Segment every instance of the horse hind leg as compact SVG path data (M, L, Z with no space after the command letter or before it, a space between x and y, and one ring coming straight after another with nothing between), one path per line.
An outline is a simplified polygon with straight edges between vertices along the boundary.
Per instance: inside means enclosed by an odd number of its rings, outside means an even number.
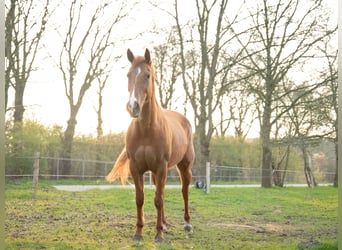
M157 233L154 239L158 242L162 242L164 238L163 235L165 227L165 223L164 204L164 194L165 186L166 182L167 172L166 164L158 168L158 172L156 173L154 182L155 182L156 189L154 203L157 210L157 220L156 227Z
M182 192L184 203L184 229L189 232L193 232L193 228L191 224L190 223L190 216L188 202L189 193L189 189L192 177L192 169L191 171L192 166L192 162L185 161L181 161L177 166L178 171L181 179L182 185Z

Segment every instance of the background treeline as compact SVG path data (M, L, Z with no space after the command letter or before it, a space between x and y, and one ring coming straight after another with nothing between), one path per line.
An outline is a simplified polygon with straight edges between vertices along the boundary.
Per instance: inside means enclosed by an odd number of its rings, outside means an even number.
M62 146L62 140L63 128L57 125L53 126L47 126L35 120L24 120L22 128L19 133L14 127L13 122L7 122L6 127L6 174L15 178L32 174L33 156L35 152L40 152L41 157L58 159L60 157L59 153ZM258 169L261 161L261 149L260 138L242 140L233 136L213 136L210 151L212 168L215 172L220 166L231 167L241 172L245 169ZM118 134L112 133L104 135L100 143L94 135L76 135L72 155L72 159L105 162L109 162L108 171L113 166L109 164L114 162L124 146L125 134L121 133ZM317 182L326 181L325 173L334 173L334 144L328 141L323 141L310 148L314 169L314 175ZM303 171L303 156L299 147L291 146L287 163L286 171ZM288 150L286 146L274 146L272 152L275 158L273 162L279 162L283 156ZM104 176L103 166L94 164L91 173L97 173L98 178ZM14 153L13 148L20 146L23 154L19 157ZM41 165L42 173L45 173L48 163L47 161L41 161ZM194 170L194 175L198 174L198 170L195 163ZM233 176L229 179L234 180Z

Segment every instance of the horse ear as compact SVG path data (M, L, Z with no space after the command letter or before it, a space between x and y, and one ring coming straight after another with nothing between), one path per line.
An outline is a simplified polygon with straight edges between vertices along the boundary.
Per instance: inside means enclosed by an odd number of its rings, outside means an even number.
M152 63L150 55L150 51L146 48L144 58L145 56L145 61L147 64L151 64Z
M133 62L134 56L131 50L129 48L127 51L127 56L128 60L132 63Z

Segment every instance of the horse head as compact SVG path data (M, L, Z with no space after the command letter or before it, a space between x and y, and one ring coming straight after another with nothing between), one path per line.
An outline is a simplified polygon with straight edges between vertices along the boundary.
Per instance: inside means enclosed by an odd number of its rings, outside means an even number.
M134 56L131 50L129 48L127 51L127 59L131 62L131 66L129 71L127 75L128 79L128 90L130 94L129 100L126 106L127 110L132 117L136 118L140 115L143 105L148 102L154 94L154 87L153 82L154 74L154 70L151 59L149 50L146 48L144 56Z

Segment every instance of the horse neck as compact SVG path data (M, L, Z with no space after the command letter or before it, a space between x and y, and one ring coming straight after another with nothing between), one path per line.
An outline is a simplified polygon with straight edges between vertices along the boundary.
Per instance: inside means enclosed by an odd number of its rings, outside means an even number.
M148 128L150 128L153 124L160 123L161 113L161 109L157 102L154 92L155 91L151 91L154 93L149 97L148 96L148 101L144 104L141 115L140 120L140 121L145 129Z

